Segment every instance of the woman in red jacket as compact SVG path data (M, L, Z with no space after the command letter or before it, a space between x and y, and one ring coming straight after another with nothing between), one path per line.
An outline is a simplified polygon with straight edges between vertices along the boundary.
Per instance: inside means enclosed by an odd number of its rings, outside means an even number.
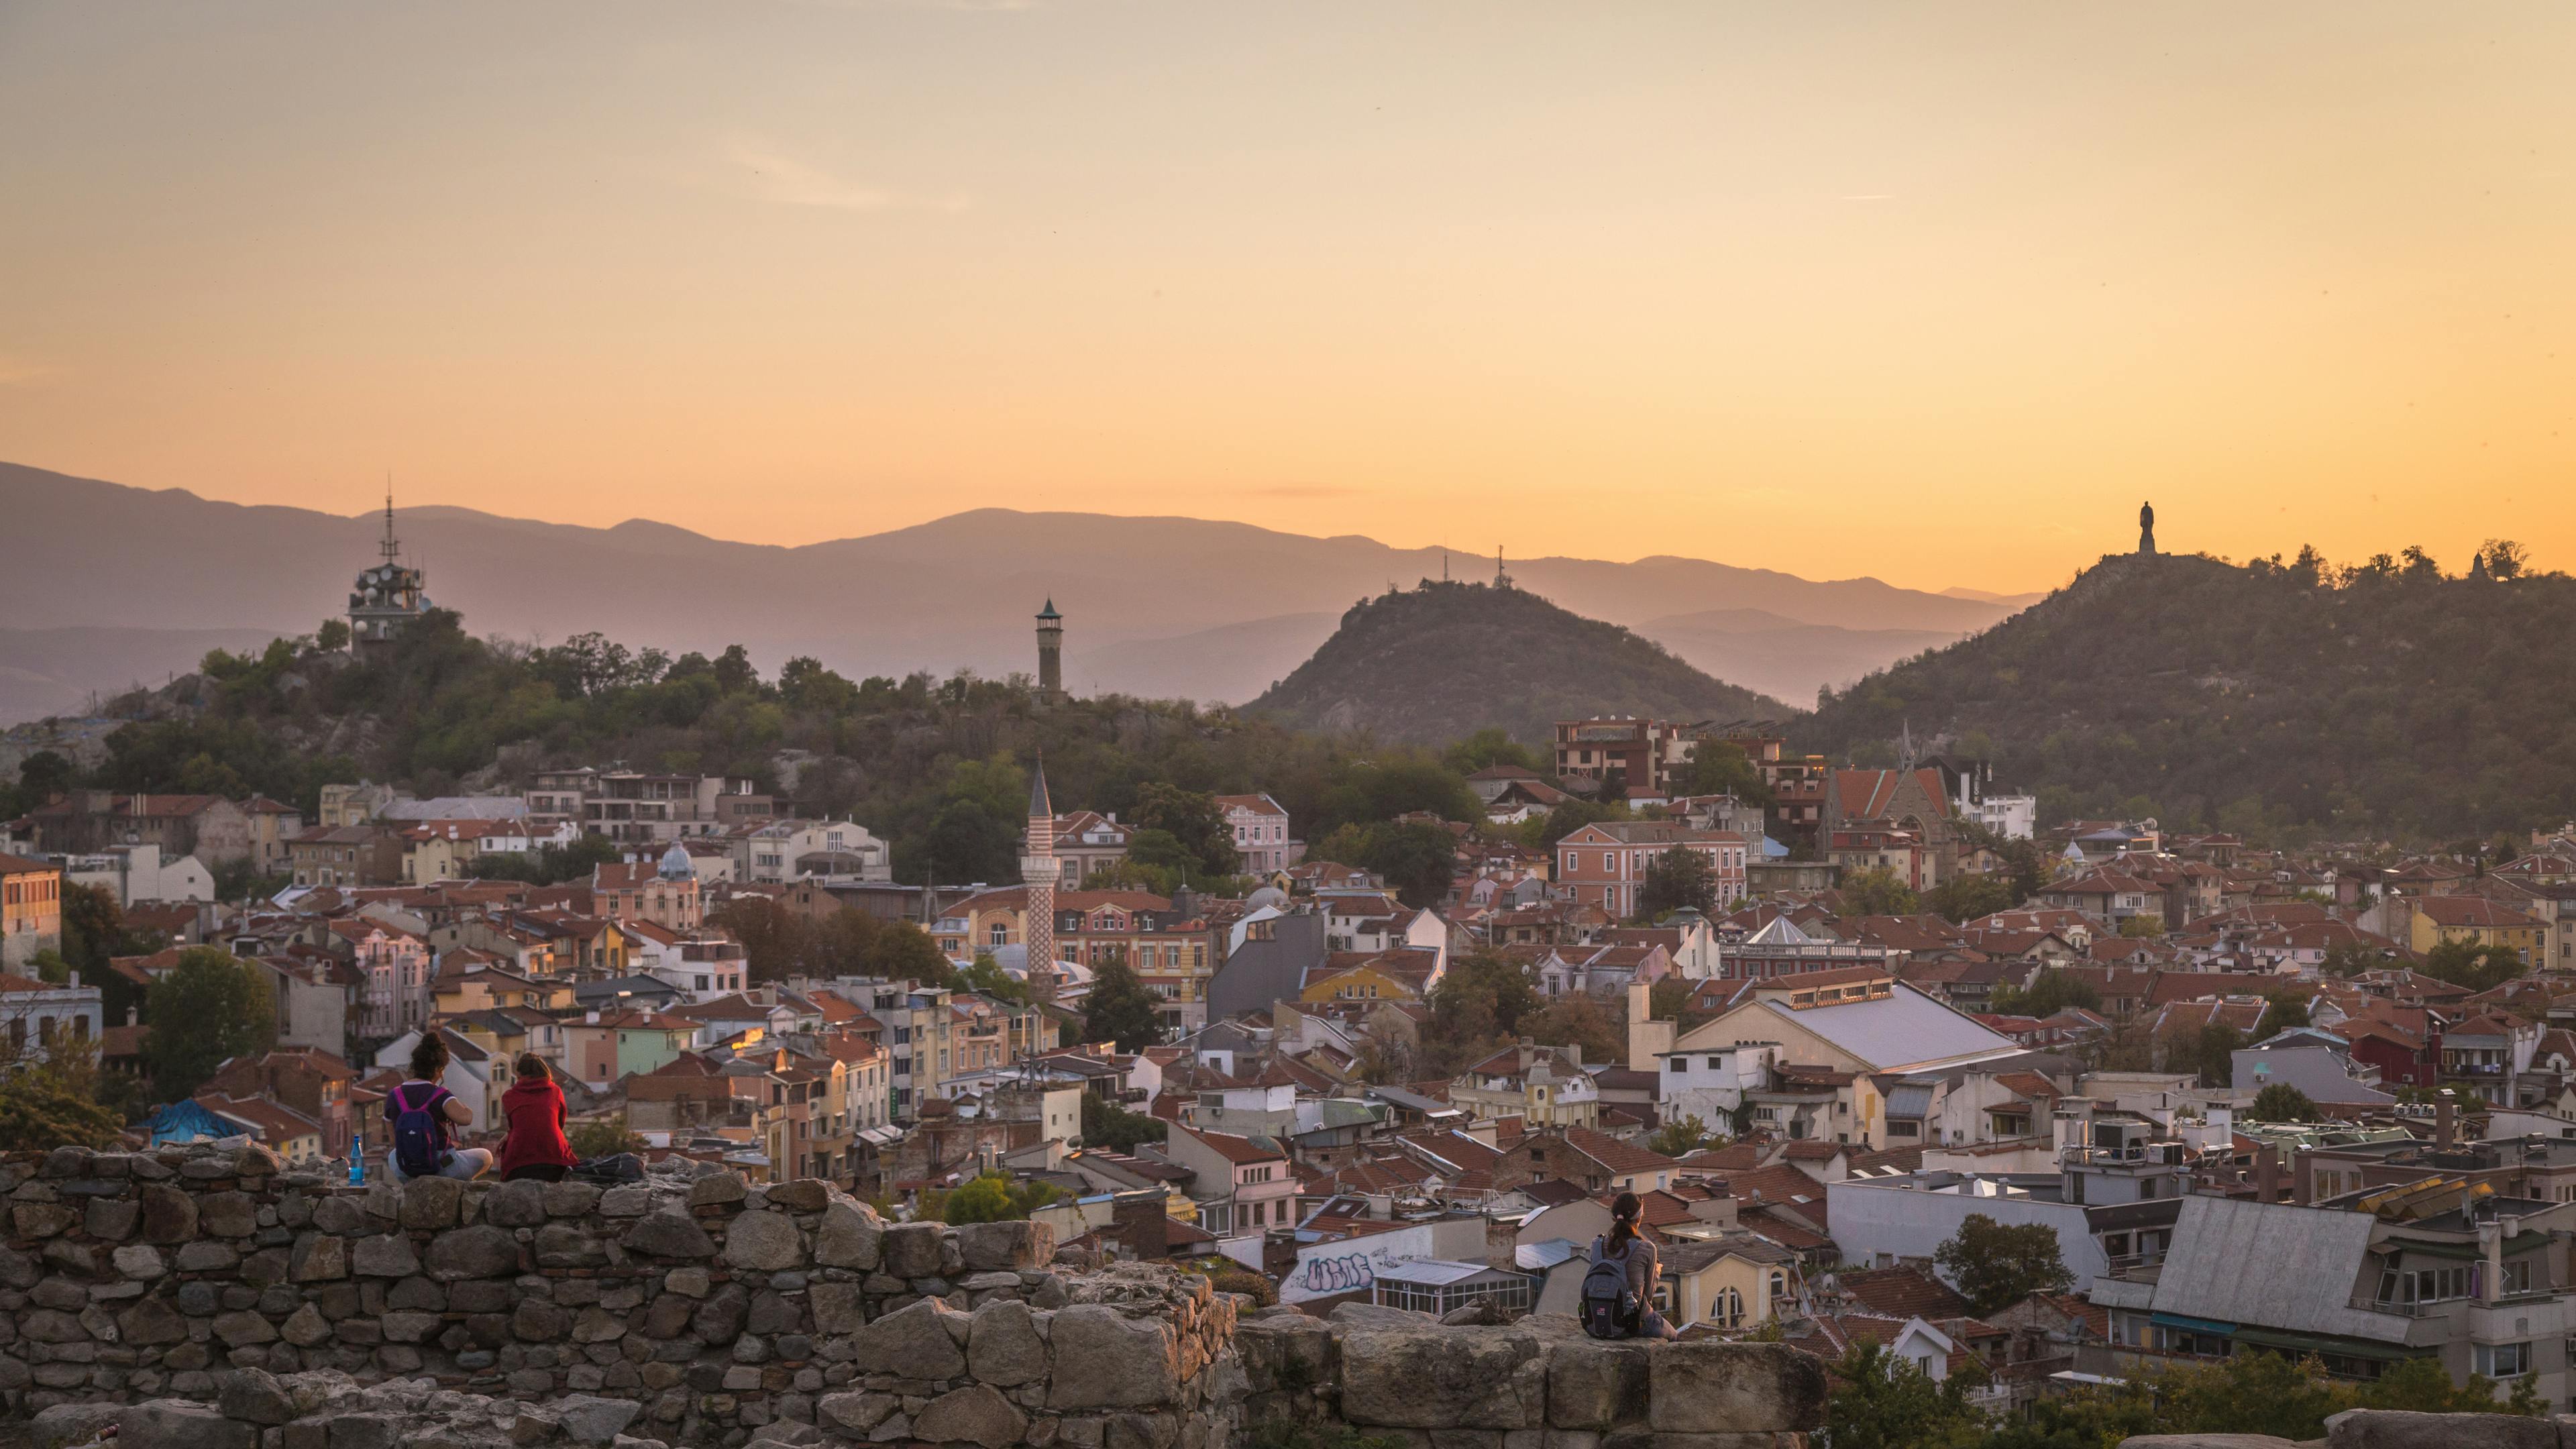
M565 1134L566 1101L544 1061L534 1053L524 1053L516 1059L513 1083L504 1096L503 1105L508 1125L500 1159L505 1181L528 1179L559 1181L576 1161Z

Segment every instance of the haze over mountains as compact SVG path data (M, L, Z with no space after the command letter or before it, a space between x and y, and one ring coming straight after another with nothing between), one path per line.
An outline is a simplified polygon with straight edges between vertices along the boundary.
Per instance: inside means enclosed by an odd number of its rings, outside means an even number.
M1289 674L1321 644L1353 601L1442 574L1442 549L1396 549L1356 535L1319 538L1232 522L980 509L885 533L790 548L729 542L638 519L603 527L545 523L438 506L398 508L397 527L405 554L425 569L430 597L462 612L471 631L553 641L590 630L675 652L744 643L764 669L806 653L851 676L965 668L996 676L1032 667L1030 617L1050 596L1067 615L1067 687L1243 703ZM375 558L382 515L347 518L303 508L237 505L0 463L0 634L0 722L78 708L84 695L187 670L211 643L248 644L261 632L304 633L343 611L350 575ZM1519 585L1581 615L1634 627L1716 678L1803 706L1817 690L2000 621L2025 602L1903 590L1873 579L1824 580L1661 555L1628 563L1559 558L1508 561ZM1493 559L1451 553L1454 577L1491 578ZM46 630L99 629L72 648Z

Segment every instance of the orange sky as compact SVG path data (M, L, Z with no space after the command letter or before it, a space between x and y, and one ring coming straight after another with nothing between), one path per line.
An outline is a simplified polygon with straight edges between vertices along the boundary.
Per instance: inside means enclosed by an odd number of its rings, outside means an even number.
M599 525L649 516L730 538L790 542L868 532L982 505L1232 517L1299 532L1617 558L1664 552L1925 587L2042 588L2132 537L2137 502L2154 499L2165 546L2242 557L2314 542L2339 559L2419 541L2455 569L2486 535L2520 537L2545 567L2576 556L2576 8L2565 4L1955 5L1028 3L770 0L414 6L5 2L0 20L0 458L135 484L359 512L392 468L403 499Z

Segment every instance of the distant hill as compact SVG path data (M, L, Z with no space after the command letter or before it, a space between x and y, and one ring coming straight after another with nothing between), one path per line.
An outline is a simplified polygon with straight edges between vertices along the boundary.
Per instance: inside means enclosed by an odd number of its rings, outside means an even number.
M0 628L0 724L86 712L93 700L110 699L138 685L159 686L176 675L191 672L211 649L256 650L265 647L278 631L254 629L165 629L71 627L46 629Z
M1959 640L1960 631L1852 629L1805 623L1758 609L1723 609L1647 620L1634 629L1709 674L1802 706L1812 706L1820 688L1842 688L1891 662Z
M2140 808L2173 827L2199 822L2248 831L2310 825L2329 835L2451 836L2557 825L2576 815L2576 692L2565 667L2576 631L2576 579L2554 574L2495 581L2482 576L2444 578L2429 564L2341 572L2265 562L2241 568L2208 557L2112 556L2023 613L1973 638L1869 678L1823 703L1800 737L1813 748L1877 758L1901 729L1994 759L1997 780L2041 791L2043 818Z
M1364 601L1350 609L1313 657L1247 707L1248 711L1302 729L1336 732L1364 731L1382 740L1437 744L1494 724L1533 747L1547 744L1559 719L1625 714L1696 720L1793 713L1781 702L1710 677L1629 630L1572 613L1525 589L1433 582Z
M1398 549L1357 535L1319 538L1227 521L980 509L889 532L790 548L728 542L641 519L594 527L510 519L461 508L402 506L396 522L435 602L459 610L472 633L557 641L595 629L634 646L712 653L741 642L764 672L801 653L855 678L968 668L992 678L1034 668L1031 616L1050 596L1067 616L1065 679L1072 690L1243 702L1297 667L1352 602L1421 579L1482 574L1491 563L1437 549ZM178 489L151 491L0 462L0 619L13 629L198 627L305 634L344 608L351 575L375 559L382 518L212 501ZM1838 628L1975 631L2009 614L2010 605L1896 588L1871 578L1822 581L1692 559L1660 557L1629 563L1553 558L1509 561L1523 585L1588 616L1623 623L1714 609L1760 609L1800 623ZM43 670L9 656L0 640L0 669Z

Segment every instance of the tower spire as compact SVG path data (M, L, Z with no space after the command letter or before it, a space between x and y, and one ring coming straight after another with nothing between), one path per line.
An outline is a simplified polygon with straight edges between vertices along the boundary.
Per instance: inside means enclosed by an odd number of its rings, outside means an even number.
M1910 736L1910 719L1902 721L1899 746L1899 767L1901 771L1910 772L1916 768L1916 759L1915 748Z
M380 546L383 558L389 564L398 562L399 548L395 532L394 505L389 472L387 478L384 525L384 537Z

